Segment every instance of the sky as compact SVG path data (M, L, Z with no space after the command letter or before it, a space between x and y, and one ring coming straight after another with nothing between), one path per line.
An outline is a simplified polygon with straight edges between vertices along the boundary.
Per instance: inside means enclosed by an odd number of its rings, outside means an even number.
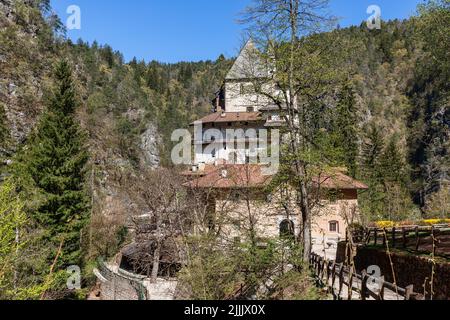
M93 0L51 0L53 9L65 24L71 14L66 13L69 6L74 5L80 7L81 19L81 29L67 30L67 36L75 41L80 38L91 43L95 40L101 44L108 44L115 50L122 52L127 62L134 57L147 61L156 60L169 63L185 61L215 60L221 53L228 57L234 57L238 52L243 40L243 26L237 23L238 15L252 0ZM416 6L424 0L331 0L330 8L333 14L341 18L340 26L358 25L371 15L366 12L369 5L378 5L381 10L381 15L383 20L408 18L415 13Z

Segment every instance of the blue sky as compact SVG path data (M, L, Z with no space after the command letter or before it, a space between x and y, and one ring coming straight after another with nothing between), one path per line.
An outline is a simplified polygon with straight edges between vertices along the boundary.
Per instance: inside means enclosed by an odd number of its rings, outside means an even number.
M101 44L109 44L116 50L122 52L127 61L135 57L148 61L155 60L164 62L193 61L215 59L222 53L229 57L236 55L242 41L242 26L236 23L240 13L252 0L95 0L94 0L52 0L52 7L64 23L70 15L65 12L70 5L78 5L81 10L81 30L69 30L67 36L74 40L80 38L91 43L96 40ZM334 14L342 18L340 25L344 27L353 24L359 24L369 16L366 12L368 5L377 4L382 10L382 18L386 20L396 18L406 18L414 14L417 4L424 0L331 0L331 9Z

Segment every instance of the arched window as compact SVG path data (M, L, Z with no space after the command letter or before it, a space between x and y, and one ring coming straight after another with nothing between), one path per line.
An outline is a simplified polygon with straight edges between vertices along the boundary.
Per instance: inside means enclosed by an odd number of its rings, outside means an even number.
M337 221L330 221L329 224L329 231L335 233L339 233L339 222Z
M295 237L295 226L293 221L286 219L280 223L280 237Z

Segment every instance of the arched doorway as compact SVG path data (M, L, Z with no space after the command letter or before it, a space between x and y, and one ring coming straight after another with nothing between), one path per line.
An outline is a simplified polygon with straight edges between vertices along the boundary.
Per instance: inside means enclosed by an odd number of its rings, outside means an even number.
M280 237L285 238L294 238L295 236L295 226L294 222L288 219L284 219L280 224Z

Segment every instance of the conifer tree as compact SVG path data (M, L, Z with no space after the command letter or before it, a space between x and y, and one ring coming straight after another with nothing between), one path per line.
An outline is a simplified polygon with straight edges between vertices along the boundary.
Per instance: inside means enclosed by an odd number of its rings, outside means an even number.
M88 210L88 200L84 185L84 176L88 155L84 147L84 137L75 119L76 99L69 64L65 60L57 65L55 72L56 87L49 101L47 109L42 116L24 152L19 156L16 173L23 177L21 181L30 181L29 185L23 187L33 188L32 194L36 194L36 204L31 210L31 218L46 232L42 240L51 247L58 248L62 243L62 247L57 266L81 263L80 234L87 220ZM47 260L52 261L55 257L57 252L52 252Z
M356 177L357 169L358 144L357 135L357 129L356 127L357 123L355 95L352 86L348 81L343 86L339 95L336 111L335 129L337 140L337 146L343 150L341 162L346 165L351 176Z
M361 196L363 210L366 214L372 216L372 218L379 219L384 215L384 198L385 196L383 182L380 166L381 157L384 149L384 141L381 132L375 124L371 124L365 136L362 147L360 164L361 170L361 175L363 179L369 186L369 190Z
M381 174L385 182L395 183L403 185L405 181L406 177L405 171L405 163L403 158L399 150L398 143L398 139L395 135L389 139L387 146L380 158L380 164Z

